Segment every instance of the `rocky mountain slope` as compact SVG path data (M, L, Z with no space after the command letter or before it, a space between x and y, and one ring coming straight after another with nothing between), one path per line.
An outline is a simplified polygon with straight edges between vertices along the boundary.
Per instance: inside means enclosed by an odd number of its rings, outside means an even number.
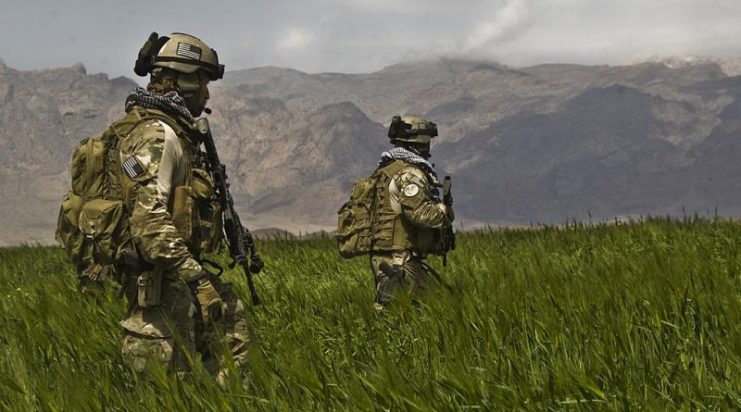
M736 76L741 75L741 57L713 57L689 54L681 55L666 57L655 57L649 60L649 62L656 63L661 63L671 68L676 68L696 65L715 64L719 65L725 74L729 76Z
M443 173L453 174L458 214L463 225L494 224L562 223L569 219L609 219L617 216L647 214L716 213L741 216L740 166L741 144L741 79L715 61L693 61L691 65L654 62L625 66L544 65L515 69L490 62L439 60L395 65L371 74L307 73L272 66L228 73L211 87L212 125L243 219L254 228L279 227L297 232L332 228L337 208L345 199L354 180L369 173L386 145L386 125L394 114L422 113L438 123L441 133L433 149L433 159ZM58 206L66 187L68 157L77 140L96 133L121 113L125 94L136 85L129 79L86 74L83 67L22 72L0 65L0 192L2 199L0 242L50 241Z

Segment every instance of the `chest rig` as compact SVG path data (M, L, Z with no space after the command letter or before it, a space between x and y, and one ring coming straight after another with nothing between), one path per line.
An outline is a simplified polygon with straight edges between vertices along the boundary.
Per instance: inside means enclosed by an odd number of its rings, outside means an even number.
M192 161L190 161L184 184L175 188L168 207L171 211L174 225L185 242L192 255L197 257L202 253L212 252L218 249L223 236L221 206L215 192L215 187L205 161L205 154L192 144L189 148Z

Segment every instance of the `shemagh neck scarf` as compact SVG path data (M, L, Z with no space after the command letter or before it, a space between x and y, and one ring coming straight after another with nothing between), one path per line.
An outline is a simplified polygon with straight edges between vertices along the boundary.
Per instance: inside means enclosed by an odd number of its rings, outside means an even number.
M162 95L158 94L154 94L138 86L126 97L125 108L127 112L134 106L139 106L144 108L160 110L164 112L179 115L188 120L191 124L195 122L195 119L188 109L183 98L174 91L168 92Z

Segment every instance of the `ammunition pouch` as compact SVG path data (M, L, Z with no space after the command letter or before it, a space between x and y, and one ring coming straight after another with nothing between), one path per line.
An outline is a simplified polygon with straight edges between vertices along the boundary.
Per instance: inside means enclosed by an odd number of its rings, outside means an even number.
M154 307L159 305L161 300L162 273L158 270L146 271L140 274L137 278L137 302L139 307L146 308Z
M222 230L221 207L215 194L213 181L206 170L193 168L190 185L177 187L174 191L172 209L173 222L182 238L186 240L190 251L195 255L205 252L211 252L216 250L222 239L223 228Z

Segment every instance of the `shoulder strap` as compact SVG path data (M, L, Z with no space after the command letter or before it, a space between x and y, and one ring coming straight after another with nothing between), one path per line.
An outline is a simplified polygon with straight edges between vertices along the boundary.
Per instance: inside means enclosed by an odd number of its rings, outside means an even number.
M89 182L92 180L93 174L96 168L95 166L96 156L93 155L94 151L93 147L95 143L94 139L90 138L85 140L84 149L87 154L86 159L86 163L84 175L84 181ZM84 197L87 202L87 192Z
M163 122L173 129L177 135L181 135L186 129L178 120L178 119L159 110L153 109L147 109L139 107L134 107L120 120L111 125L112 131L116 136L120 140L127 135L137 126L142 122L148 120L159 120Z
M379 166L374 173L374 175L379 174L385 175L389 179L393 177L397 173L404 168L408 166L408 164L402 160L393 160L393 161L380 165Z

